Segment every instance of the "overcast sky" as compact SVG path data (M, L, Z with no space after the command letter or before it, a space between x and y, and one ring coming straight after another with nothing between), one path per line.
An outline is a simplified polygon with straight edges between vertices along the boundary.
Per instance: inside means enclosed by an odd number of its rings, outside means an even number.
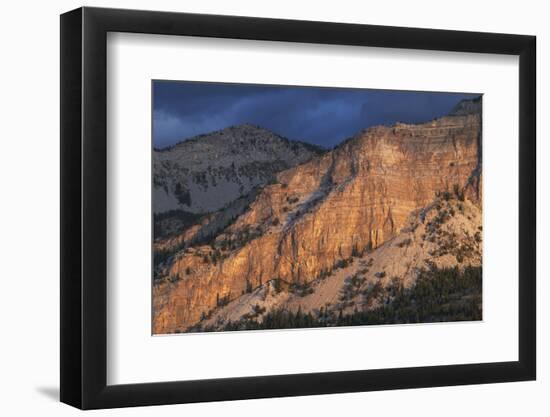
M435 93L356 89L274 86L241 84L153 81L153 139L155 148L162 148L200 134L207 133L233 125L248 123L261 126L290 139L300 140L330 148L361 130L373 125L394 123L398 121L411 123L426 121L447 114L457 102L465 98L474 98L480 94Z

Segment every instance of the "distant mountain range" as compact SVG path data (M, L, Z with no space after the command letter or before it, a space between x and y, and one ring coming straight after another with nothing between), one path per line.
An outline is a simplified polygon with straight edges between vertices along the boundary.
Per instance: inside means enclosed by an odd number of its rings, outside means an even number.
M216 132L191 138L166 149L154 151L153 171L154 189L154 213L161 213L173 210L182 210L192 213L207 213L217 211L229 203L247 194L255 187L262 186L273 180L276 173L302 163L323 152L323 148L302 142L289 140L274 133L256 126L245 124L227 128Z
M293 320L307 326L352 323L369 314L384 320L385 309L406 304L404 293L411 305L404 309L413 321L425 316L430 320L480 318L482 294L460 284L481 279L471 268L481 268L482 229L481 104L481 99L461 102L449 115L427 123L372 127L359 133L330 151L287 140L261 128L243 125L189 140L164 151L156 151L154 157L155 213L181 209L199 216L169 236L161 236L155 243L155 282L153 292L153 333L271 328ZM413 300L420 295L411 295L417 281L430 274L448 270L449 300L437 315L432 311L419 310ZM469 277L460 282L455 275L465 273Z

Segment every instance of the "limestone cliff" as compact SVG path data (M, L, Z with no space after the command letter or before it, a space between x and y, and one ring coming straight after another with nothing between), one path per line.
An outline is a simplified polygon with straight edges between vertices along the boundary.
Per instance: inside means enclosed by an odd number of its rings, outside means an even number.
M275 279L279 279L286 283L304 285L332 273L342 261L374 250L404 231L413 212L426 207L441 193L449 192L467 199L468 204L479 207L481 203L481 114L471 112L463 115L449 116L418 125L400 124L370 128L343 143L333 150L278 174L277 183L265 186L258 194L247 210L206 245L184 245L181 251L160 265L157 280L153 290L153 333L167 333L185 330L213 312Z
M480 207L467 199L460 193L443 193L427 206L411 213L406 225L397 235L374 250L350 257L328 273L307 284L288 285L282 280L271 280L203 316L199 324L194 326L193 331L223 330L228 323L241 323L252 319L261 323L265 316L274 310L283 310L295 313L311 314L314 319L331 319L334 323L338 316L352 314L356 312L376 309L391 299L392 287L399 285L409 288L415 285L419 272L432 269L480 267L482 263L482 219ZM470 294L464 299L457 299L458 303L469 302Z

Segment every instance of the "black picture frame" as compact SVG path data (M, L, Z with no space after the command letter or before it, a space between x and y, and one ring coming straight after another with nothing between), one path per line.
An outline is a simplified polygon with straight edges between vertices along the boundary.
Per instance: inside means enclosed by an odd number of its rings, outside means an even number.
M61 362L61 401L82 409L89 409L337 393L532 380L536 378L536 47L536 38L532 36L394 27L195 14L92 8L84 7L61 15ZM505 362L266 376L107 386L107 276L106 272L107 216L107 180L106 41L108 32L121 32L312 43L515 55L519 56L519 301L519 361Z

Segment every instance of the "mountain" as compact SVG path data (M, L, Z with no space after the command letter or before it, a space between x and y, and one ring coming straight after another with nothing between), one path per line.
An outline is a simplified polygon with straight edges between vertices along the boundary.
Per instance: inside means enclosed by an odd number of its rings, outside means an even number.
M209 240L192 243L181 236L176 250L157 264L155 284L153 290L153 332L159 333L230 328L243 322L271 320L281 311L306 314L314 320L338 315L342 320L360 306L365 312L382 306L378 298L390 299L395 282L408 289L422 274L456 266L460 269L481 266L481 115L475 112L462 115L453 114L424 124L399 124L370 128L347 140L334 149L276 174L276 181L263 187L244 211L222 230L210 236ZM471 306L470 295L460 292L455 301ZM358 303L374 289L380 294L365 305Z
M453 108L449 114L449 116L463 116L472 114L476 114L481 115L482 109L482 96L472 99L466 99L462 100Z
M415 211L409 218L401 232L372 251L358 252L342 260L312 281L307 282L289 283L280 279L271 280L247 291L239 297L228 301L227 305L210 310L197 325L190 330L209 331L249 328L251 320L276 311L300 312L322 322L316 325L336 325L339 315L346 316L356 314L360 311L381 309L395 292L413 288L420 274L448 272L457 266L474 270L481 267L482 233L480 208L468 200L461 201L461 195L447 194L438 197L424 209ZM470 287L464 288L460 286L452 288L450 298L459 312L469 308L472 300L481 305L481 294L472 294ZM405 317L396 317L395 313L378 323L408 322L408 310ZM440 314L437 321L444 319Z
M167 212L181 210L187 213L202 214L216 211L248 193L254 188L265 184L273 180L276 173L302 163L324 151L319 147L301 142L286 139L260 127L244 124L188 139L169 148L153 151L153 191L154 213L158 215Z

